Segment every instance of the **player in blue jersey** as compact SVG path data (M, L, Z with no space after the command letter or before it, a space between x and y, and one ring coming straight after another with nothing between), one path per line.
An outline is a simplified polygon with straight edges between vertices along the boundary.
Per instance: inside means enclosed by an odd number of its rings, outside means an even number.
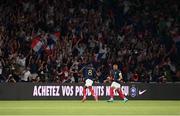
M93 79L94 80L96 76L96 72L92 65L93 64L88 64L88 65L82 68L81 71L82 71L85 82L85 85L83 91L83 97L82 101L83 103L86 99L86 94L87 94L86 90L89 89L93 97L94 95L94 99L97 101L98 101L98 97L97 94L96 96L92 87L93 83Z
M120 83L123 78L122 75L121 71L118 70L118 65L116 64L113 65L113 70L110 71L110 73L112 76L112 83L110 89L110 100L109 98L108 102L113 102L114 100L114 90L118 92L120 99L121 97L124 101L125 102L129 101L128 100L124 95L122 92Z

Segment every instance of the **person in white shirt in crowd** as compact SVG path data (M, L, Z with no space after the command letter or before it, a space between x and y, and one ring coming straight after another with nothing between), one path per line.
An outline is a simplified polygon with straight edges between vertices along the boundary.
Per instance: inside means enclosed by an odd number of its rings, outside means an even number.
M29 82L30 79L31 81L31 73L29 67L28 67L24 70L23 75L21 79L22 82Z

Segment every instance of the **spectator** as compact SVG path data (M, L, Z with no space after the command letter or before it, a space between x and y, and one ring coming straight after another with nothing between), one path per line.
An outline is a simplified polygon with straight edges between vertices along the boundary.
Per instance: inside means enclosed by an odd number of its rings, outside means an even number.
M22 73L24 74L21 79L22 82L28 82L29 80L33 80L31 78L31 74L29 68L28 68Z
M70 82L83 82L79 75L79 70L88 62L92 62L98 71L98 81L102 83L105 81L108 76L107 72L112 68L110 64L117 63L120 65L123 75L125 81L155 82L178 81L179 59L179 46L178 42L179 34L179 10L177 0L173 1L168 1L162 2L158 0L142 0L109 1L104 0L74 1L66 1L60 0L48 1L50 0L30 1L23 0L19 1L2 0L0 6L0 58L0 76L1 80L10 80L17 83L24 70L29 76L29 72L25 69L30 68L31 78L29 81L38 82L55 82L59 83ZM43 44L40 50L37 52L31 48L32 39L40 35L40 40ZM61 35L55 43L50 42L48 35L60 30ZM27 82L27 76L23 75L22 79ZM46 45L50 45L50 51L47 50L48 46Z

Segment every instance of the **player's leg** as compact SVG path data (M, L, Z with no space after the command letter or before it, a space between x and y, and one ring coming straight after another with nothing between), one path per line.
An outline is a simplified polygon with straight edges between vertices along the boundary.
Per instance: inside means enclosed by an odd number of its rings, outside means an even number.
M114 100L114 87L110 87L110 100L109 98L108 102L113 102Z
M109 98L108 102L113 102L114 100L114 95L115 83L113 81L110 88L110 100Z
M86 92L87 94L86 89L87 89L86 85L83 89L83 97L82 101L83 103L86 99Z
M95 94L93 88L92 90L93 81L91 79L87 79L85 82L85 87L87 88L84 88L83 93L84 93L83 100L82 99L83 103L86 99L86 89L88 88L90 91L92 95L93 97L94 95L94 97L97 102L98 98Z
M123 102L127 102L128 100L123 93L121 89L122 88L120 88L116 89L117 93L118 91L119 97L123 99Z
M85 87L83 89L83 97L82 101L83 103L86 99L86 97L87 91L86 91L89 86L90 86L89 81L89 79L86 79L85 82Z
M94 91L92 87L93 86L89 86L89 89L92 95L97 102L98 100L98 96L94 94L96 93Z
M92 95L96 101L98 101L98 97L96 96L94 91L92 87L93 83L94 82L90 79L87 79L87 86L89 89Z

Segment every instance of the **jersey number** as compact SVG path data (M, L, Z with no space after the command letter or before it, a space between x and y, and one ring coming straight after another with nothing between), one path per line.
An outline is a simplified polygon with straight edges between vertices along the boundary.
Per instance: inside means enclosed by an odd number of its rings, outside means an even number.
M93 75L93 71L92 70L88 70L88 75L91 76Z

